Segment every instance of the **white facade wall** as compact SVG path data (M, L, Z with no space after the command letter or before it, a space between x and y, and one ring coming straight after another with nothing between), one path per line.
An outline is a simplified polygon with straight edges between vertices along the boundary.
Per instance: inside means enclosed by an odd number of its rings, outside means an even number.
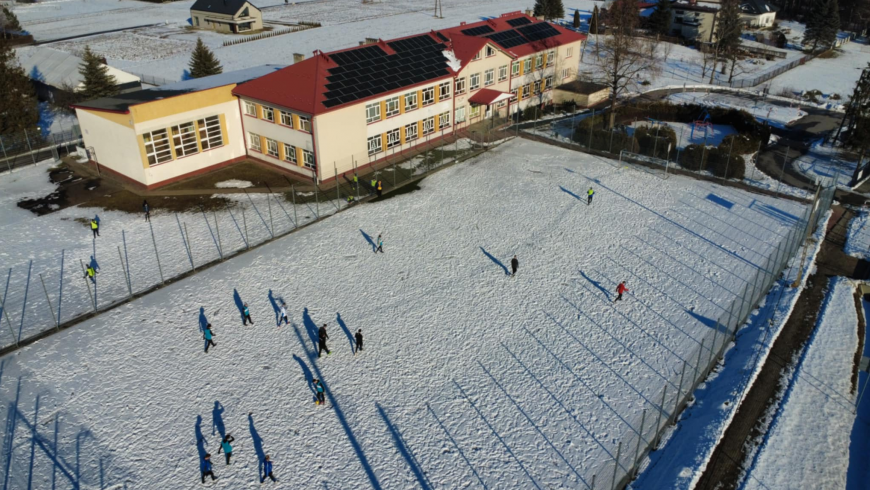
M76 109L76 114L82 131L85 148L93 149L93 156L99 164L145 185L147 182L135 130L132 121L132 116L128 114L110 114L120 121L126 119L127 125L120 124L107 119L86 110Z
M479 117L472 119L470 115L471 106L468 100L481 89L486 88L506 93L510 92L511 78L510 74L512 58L497 48L495 56L485 57L485 47L481 52L481 59L468 63L455 78L465 78L466 90L464 94L457 96L456 103L456 108L465 106L465 120L464 125L472 124L483 120L486 116L486 106L481 107ZM473 74L480 74L480 85L479 90L470 91L470 79ZM490 69L494 70L495 85L485 86L485 72ZM498 71L501 66L506 66L507 78L502 81L498 81ZM506 112L502 110L502 115Z
M222 146L173 160L144 169L146 184L151 185L157 184L163 181L201 170L232 159L246 155L242 133L237 100L211 106L138 123L134 126L137 139L143 134L155 130L193 121L207 117L223 114L225 127L224 132L225 137ZM141 157L139 157L140 168L142 166ZM138 140L134 146L138 149Z
M299 155L296 164L268 155L264 146L261 153L249 149L248 133L253 133L277 141L280 147L284 144L288 144L300 149L314 152L315 150L312 134L307 132L295 129L281 124L281 112L311 117L288 109L251 99L241 98L240 103L243 107L246 100L274 110L274 122L245 114L241 115L244 128L243 143L249 154L257 158L288 170L300 173L306 176L313 176L313 171L304 166L300 166ZM279 157L282 153L283 149L279 147Z

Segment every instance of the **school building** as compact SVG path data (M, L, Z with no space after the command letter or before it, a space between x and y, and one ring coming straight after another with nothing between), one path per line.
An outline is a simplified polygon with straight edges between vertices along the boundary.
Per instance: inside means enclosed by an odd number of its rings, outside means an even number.
M97 100L77 105L86 144L94 148L101 167L106 166L119 173L133 172L139 177L128 176L150 189L244 157L272 166L305 179L327 182L367 166L397 152L446 136L477 122L504 117L527 107L551 103L555 87L575 79L585 35L513 11L500 17L403 38L372 43L328 53L315 51L313 56L281 69L275 69L229 84L182 95L202 102L181 113L186 106L173 103L162 105L156 99L146 102L165 108L165 112ZM217 111L219 105L226 150L203 157L200 146L189 160L178 135L193 130L199 146L200 114ZM129 122L124 141L114 140L108 150L103 136L88 138L88 131L102 135L108 120L105 113L130 115L113 119ZM207 90L218 90L220 104L208 105L213 96L196 97ZM189 124L182 130L177 124L182 120ZM235 97L236 111L230 108Z

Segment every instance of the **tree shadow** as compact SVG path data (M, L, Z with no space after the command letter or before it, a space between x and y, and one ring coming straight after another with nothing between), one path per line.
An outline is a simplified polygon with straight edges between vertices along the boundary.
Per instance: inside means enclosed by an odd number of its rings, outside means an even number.
M366 233L361 229L359 230L365 239L370 245L372 248L373 253L376 249L376 245L373 239Z
M595 281L590 278L584 271L580 270L581 276L603 293L606 299L609 301L611 300L610 293L607 289L602 286L600 282Z
M223 420L222 415L225 409L220 403L219 401L215 401L214 407L212 412L213 422L213 430L212 435L214 435L216 430L219 435L222 440L226 433L225 426Z
M252 439L254 447L258 460L258 464L257 468L258 474L258 480L262 475L262 467L265 457L265 453L263 449L263 441L255 427L252 415L250 412L248 415L249 429Z
M560 189L564 192L568 194L578 200L582 200L582 198L578 195L569 190L562 186L559 186Z
M312 396L312 402L316 401L316 391L313 385L313 376L309 368L301 358L294 354L293 359L299 364L306 382L307 386L311 392Z
M280 325L280 304L283 303L282 297L274 298L272 289L269 289L268 294L268 298L273 309L275 317L275 322Z
M244 304L240 297L238 291L234 287L233 295L234 303L238 310L240 315L240 320L245 324L244 309Z
M209 323L206 316L204 311L204 307L201 307L200 309L198 321L199 325L199 329L201 333L204 333L205 329Z
M338 324L341 328L346 336L350 345L352 353L355 353L355 342L354 338L352 334L341 317L340 313L336 313L336 320Z
M500 261L489 253L481 246L480 249L486 257L487 257L493 262L500 267L501 267L505 274L506 275L510 275L510 273L507 267Z
M304 326L311 342L312 342L312 346L315 351L318 347L319 334L317 326L309 315L308 308L304 308L302 317Z
M398 429L390 420L382 406L376 402L375 404L379 414L383 420L393 439L393 443L400 454L405 460L421 487L425 490L429 490L433 488L413 453L408 446Z

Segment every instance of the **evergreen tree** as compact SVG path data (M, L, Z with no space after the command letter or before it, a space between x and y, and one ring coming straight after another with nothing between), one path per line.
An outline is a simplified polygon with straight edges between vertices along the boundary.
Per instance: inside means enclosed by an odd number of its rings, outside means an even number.
M547 20L559 19L563 19L565 16L564 8L562 0L548 0L549 9Z
M196 46L192 54L189 64L191 78L199 78L218 74L222 73L222 67L212 51L202 42L201 38L198 38Z
M670 0L659 0L653 13L650 15L649 20L651 29L657 34L662 35L668 35L671 17L671 5Z
M23 69L17 62L14 51L8 43L0 38L0 91L3 95L0 99L0 135L7 135L21 133L26 129L35 129L39 119L37 100L31 82Z
M536 0L533 9L533 16L537 17L544 16L547 9L547 0Z
M576 29L580 27L581 22L579 12L579 10L575 10L574 13L573 23L573 27Z
M744 24L740 17L741 13L738 0L725 0L721 5L718 16L717 25L717 44L716 48L717 54L731 61L731 68L729 76L729 83L733 78L734 72L741 44L741 37ZM723 63L723 74L725 67Z
M839 28L839 17L837 4L836 0L815 0L811 8L810 14L806 17L806 26L803 43L812 45L811 52L815 52L819 46L829 46L836 38L837 31Z
M23 29L14 13L6 7L4 5L2 8L2 15L0 15L0 28L6 31L16 31L20 32L24 30Z
M824 42L826 46L831 46L836 41L840 26L839 8L837 0L828 0L827 5L828 3L827 13L824 18L823 29L824 35L820 42Z
M103 60L90 50L89 46L86 46L82 57L83 61L80 65L78 70L83 79L83 86L80 92L83 100L89 100L102 97L106 97L117 95L119 91L115 77L108 72L108 68L103 62Z
M597 34L599 29L598 28L599 10L597 5L595 5L593 11L592 16L590 20L590 24L589 33L592 34Z

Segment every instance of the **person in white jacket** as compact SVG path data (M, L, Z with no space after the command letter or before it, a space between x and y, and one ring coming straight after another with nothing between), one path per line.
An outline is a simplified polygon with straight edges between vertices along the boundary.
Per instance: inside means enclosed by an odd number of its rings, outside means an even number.
M286 308L286 304L282 301L280 309L280 314L278 322L278 326L280 326L282 321L283 321L285 325L289 323L288 314L287 316Z

